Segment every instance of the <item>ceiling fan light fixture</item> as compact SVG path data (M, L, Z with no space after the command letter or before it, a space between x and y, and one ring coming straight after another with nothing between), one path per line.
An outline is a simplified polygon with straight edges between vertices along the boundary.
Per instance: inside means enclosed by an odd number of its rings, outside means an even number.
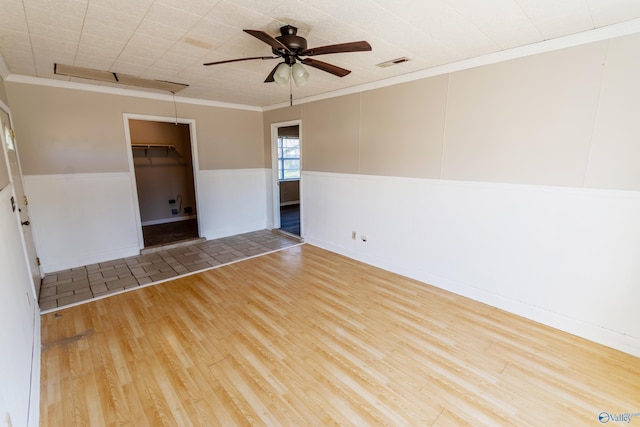
M307 70L300 64L296 62L291 67L291 72L293 80L297 87L301 87L307 84L309 79L309 74Z
M273 76L275 82L280 85L284 85L288 83L290 78L291 70L289 65L285 63L281 63L277 68Z

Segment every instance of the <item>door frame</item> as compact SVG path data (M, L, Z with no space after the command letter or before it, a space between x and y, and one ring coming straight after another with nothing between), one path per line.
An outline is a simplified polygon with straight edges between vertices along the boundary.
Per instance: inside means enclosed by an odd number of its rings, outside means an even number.
M303 226L303 211L302 207L303 191L302 160L303 152L302 129L302 120L298 119L284 122L272 123L270 127L271 131L271 149L272 179L272 187L273 223L272 225L275 230L281 228L280 205L280 192L279 187L278 160L278 129L282 127L298 126L299 130L300 152L300 173L299 188L300 210L300 237L304 237Z
M182 124L189 124L192 163L195 198L196 215L198 219L198 236L202 236L202 225L200 211L200 198L198 181L199 175L199 169L196 130L196 123L195 119L147 115L140 114L124 113L123 116L129 168L130 181L134 205L134 210L136 226L138 233L138 243L139 249L144 249L144 240L136 180L129 120L136 120Z
M39 298L41 284L40 282L43 277L42 269L38 261L38 246L37 248L35 233L32 226L28 225L30 227L30 240L29 242L21 224L22 220L17 208L24 209L25 214L27 221L31 221L27 205L24 204L24 200L20 200L17 194L14 179L13 169L10 163L8 151L4 142L4 136L0 136L0 143L5 154L6 164L12 188L11 192L16 199L16 215L17 223L20 228L20 232L23 255L25 259L29 277L31 278L32 286L32 296L37 306ZM17 170L15 173L20 181L19 185L23 192L22 196L25 196L24 183L19 153L15 134L13 139ZM9 121L9 127L13 131L14 127L11 112L8 106L0 99L0 110L7 114ZM34 260L30 255L30 251L33 251ZM0 127L0 133L5 130ZM37 273L37 279L34 273Z

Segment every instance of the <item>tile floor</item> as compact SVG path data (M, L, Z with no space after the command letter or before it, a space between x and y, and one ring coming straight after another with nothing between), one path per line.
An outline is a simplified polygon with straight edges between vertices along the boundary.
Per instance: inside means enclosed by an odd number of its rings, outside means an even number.
M136 287L203 270L298 244L300 240L276 231L262 230L254 232L163 250L152 253L104 262L47 274L42 281L39 303L42 312L52 311L58 308Z

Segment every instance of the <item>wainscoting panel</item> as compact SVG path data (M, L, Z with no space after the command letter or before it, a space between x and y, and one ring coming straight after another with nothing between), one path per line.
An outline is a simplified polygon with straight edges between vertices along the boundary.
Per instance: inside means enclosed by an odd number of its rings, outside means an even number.
M386 177L312 172L304 172L305 241L383 268L408 276L583 337L640 356L640 311L636 308L640 297L640 192ZM352 231L356 231L356 240L352 240Z
M34 175L24 177L37 249L45 273L86 265L139 254L140 247L130 177L129 173L98 173L94 174ZM267 189L268 169L243 169L239 170L205 170L198 173L198 210L201 236L211 239L263 229L267 227Z
M208 239L213 239L267 228L267 194L266 190L270 172L265 169L240 169L236 170L201 170L198 174L198 209L201 234Z
M139 250L138 233L136 226L130 177L129 173L97 173L87 174L31 175L24 176L25 192L28 196L31 219L37 251L42 264L42 269L46 273L138 254Z

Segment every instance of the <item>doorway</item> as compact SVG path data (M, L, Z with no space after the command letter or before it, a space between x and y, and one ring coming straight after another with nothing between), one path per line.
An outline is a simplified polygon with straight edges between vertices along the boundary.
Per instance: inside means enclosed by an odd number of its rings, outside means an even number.
M39 265L39 259L37 255L28 209L28 199L24 192L22 176L17 148L9 114L4 108L0 108L0 127L1 135L0 140L3 144L5 148L0 148L5 150L7 157L8 170L15 194L15 198L12 202L12 207L17 210L21 225L23 245L28 264L33 285L34 293L37 302L39 298L41 281L42 276Z
M192 124L188 121L184 122L168 121L156 118L129 117L126 121L130 147L130 156L134 178L139 211L141 248L148 249L199 239L200 235L197 212L194 145Z
M274 187L278 190L274 192L274 227L293 235L302 236L301 223L301 144L300 121L281 123L272 125L272 135Z

